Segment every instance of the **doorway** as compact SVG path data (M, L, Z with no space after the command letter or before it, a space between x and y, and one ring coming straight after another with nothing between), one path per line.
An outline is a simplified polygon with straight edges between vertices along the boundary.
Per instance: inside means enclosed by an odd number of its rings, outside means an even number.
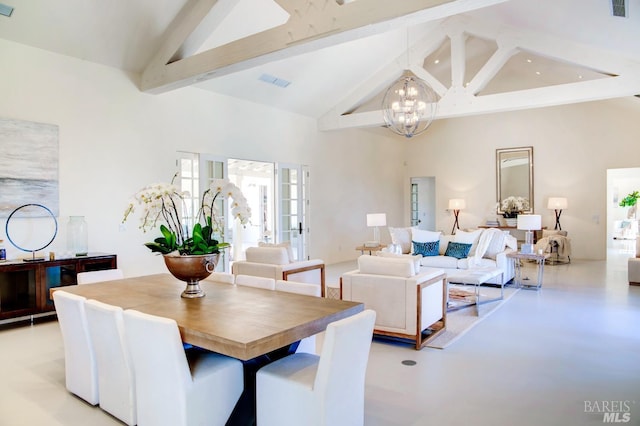
M410 180L411 190L410 203L410 225L419 229L435 231L435 177L412 177Z
M638 235L640 214L636 213L629 207L620 207L619 204L622 199L632 192L640 190L640 168L607 169L607 207L606 211L607 221L607 259L611 256L615 257L622 256L628 257L636 255L636 238Z

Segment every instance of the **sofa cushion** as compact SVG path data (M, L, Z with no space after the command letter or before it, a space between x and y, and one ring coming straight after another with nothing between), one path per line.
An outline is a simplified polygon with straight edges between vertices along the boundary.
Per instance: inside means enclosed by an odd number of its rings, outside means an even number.
M420 269L422 256L417 255L405 254L401 254L379 251L375 253L377 256L391 258L406 258L414 260L414 268L416 274Z
M495 259L498 253L503 252L506 246L505 237L505 232L508 236L508 231L505 231L501 232L495 232L491 239L487 248L483 256L486 258Z
M391 238L392 243L400 245L402 249L402 254L407 254L411 253L412 243L411 227L401 228L388 227Z
M448 256L431 256L427 257L423 257L421 260L421 265L424 267L437 268L454 269L458 268L458 259Z
M430 231L413 228L411 230L411 235L412 241L419 242L429 242L438 241L442 232L436 231Z
M246 251L246 260L249 262L279 265L290 264L288 252L284 247L249 247Z
M460 259L468 257L472 244L455 242L450 242L445 253L445 256L450 256L455 258Z
M287 251L287 253L289 257L289 263L292 263L296 261L294 257L293 250L290 241L284 241L286 242L278 243L272 243L260 242L258 243L258 247L284 247Z
M466 255L471 256L475 255L475 250L477 246L478 241L483 230L484 229L478 229L473 231L469 231L457 230L454 236L454 242L467 244L471 244L469 253Z
M413 255L430 256L439 256L439 240L428 242L419 242L413 241L414 249Z
M440 236L439 243L439 253L440 255L444 255L446 251L449 242L454 241L454 239L455 235L444 235L444 234Z
M396 258L376 256L363 255L358 258L358 268L360 273L365 274L382 275L402 277L407 278L415 275L414 260L406 257Z

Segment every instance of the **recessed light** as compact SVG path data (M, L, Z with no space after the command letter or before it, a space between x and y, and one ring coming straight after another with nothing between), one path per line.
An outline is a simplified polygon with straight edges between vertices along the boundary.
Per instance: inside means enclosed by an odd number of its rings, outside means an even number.
M578 75L578 79L582 79L584 77L582 75Z
M530 59L526 59L527 63L532 63L532 60Z
M440 62L439 58L438 60L437 58L434 62L434 64L439 64Z
M537 74L535 75L541 75L541 72L539 71L534 72Z

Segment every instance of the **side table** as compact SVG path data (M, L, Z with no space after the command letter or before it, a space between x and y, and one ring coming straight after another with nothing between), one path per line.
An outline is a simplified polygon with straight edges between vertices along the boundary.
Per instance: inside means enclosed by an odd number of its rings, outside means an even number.
M363 245L359 246L358 245L355 249L361 251L361 254L365 254L365 251L368 251L370 255L374 254L372 253L381 250L386 247L384 245L380 245L371 247Z
M533 289L537 290L542 287L545 260L549 257L549 254L527 254L519 252L509 252L506 256L515 260L515 276L514 280L517 288ZM537 281L535 285L531 284L524 284L522 276L522 260L531 260L537 262Z

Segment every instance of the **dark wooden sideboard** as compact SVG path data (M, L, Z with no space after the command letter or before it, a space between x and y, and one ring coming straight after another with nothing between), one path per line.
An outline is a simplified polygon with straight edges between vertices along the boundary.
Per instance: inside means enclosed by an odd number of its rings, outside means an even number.
M117 254L90 253L86 256L52 260L33 261L27 262L21 260L17 261L8 261L0 263L0 324L34 318L53 314L55 308L50 296L50 288L77 285L77 273L82 272L117 268Z

